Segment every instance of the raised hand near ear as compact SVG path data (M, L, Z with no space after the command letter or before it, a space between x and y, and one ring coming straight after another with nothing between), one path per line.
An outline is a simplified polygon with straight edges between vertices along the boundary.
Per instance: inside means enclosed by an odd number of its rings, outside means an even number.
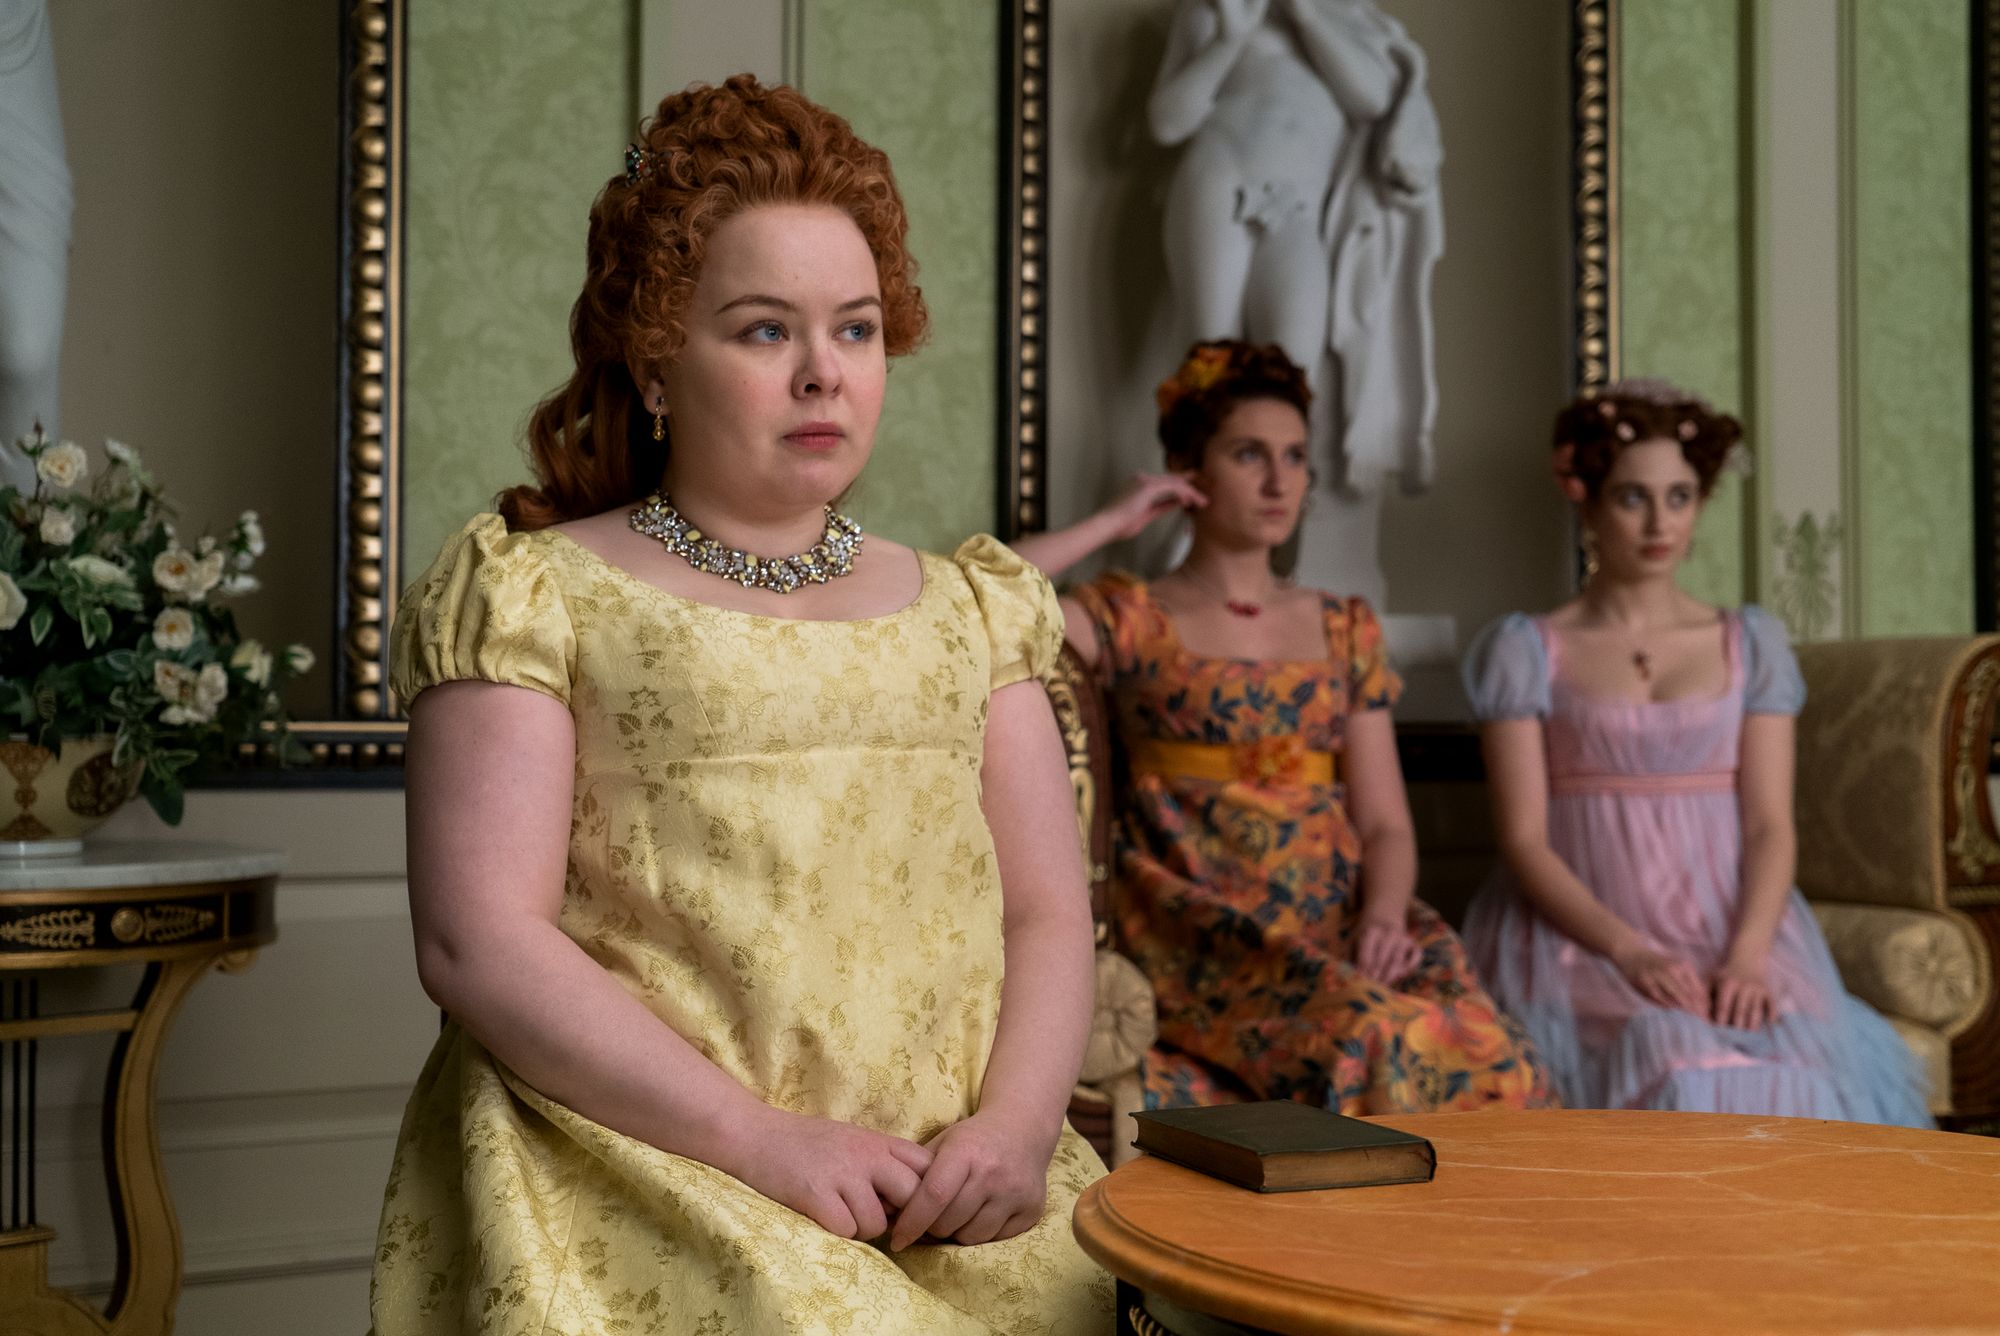
M1114 535L1121 540L1135 537L1160 516L1178 510L1194 510L1208 505L1208 499L1184 473L1141 473L1135 475L1125 491L1105 509L1115 523Z

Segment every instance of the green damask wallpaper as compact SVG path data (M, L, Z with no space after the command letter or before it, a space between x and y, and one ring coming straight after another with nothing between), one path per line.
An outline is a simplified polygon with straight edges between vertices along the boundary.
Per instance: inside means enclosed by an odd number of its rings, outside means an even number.
M448 535L504 486L528 477L520 441L527 412L568 370L567 315L580 283L586 215L593 195L620 166L629 126L631 7L602 0L552 0L531 8L458 5L412 0L409 32L407 237L403 503L405 578L418 575ZM934 321L929 344L894 367L876 456L855 494L853 509L873 528L913 544L944 549L995 523L995 324L997 7L932 5L918 0L829 0L804 9L803 86L890 153L910 208L911 240Z
M544 0L533 6L484 6L411 0L408 31L403 514L404 578L420 575L446 537L504 486L530 477L521 448L523 423L533 404L559 383L569 368L567 315L581 284L588 207L599 187L622 167L622 149L631 136L628 55L632 34L627 6L596 0Z
M996 522L996 330L998 5L915 0L837 0L804 7L803 87L808 94L847 117L860 134L889 153L910 215L910 242L932 318L930 343L892 368L888 399L873 459L853 497L853 508L864 523L906 543L948 551L970 533L991 530Z
M1621 375L1666 377L1711 399L1719 408L1741 414L1745 404L1742 240L1747 218L1738 175L1740 141L1738 0L1641 0L1621 4L1620 190ZM1702 518L1683 582L1696 596L1734 606L1745 598L1747 527L1743 479L1726 476Z
M1855 305L1853 316L1859 378L1855 396L1858 495L1854 499L1861 632L1866 635L1962 634L1974 630L1970 321L1969 38L1967 7L1961 0L1861 0L1853 6Z

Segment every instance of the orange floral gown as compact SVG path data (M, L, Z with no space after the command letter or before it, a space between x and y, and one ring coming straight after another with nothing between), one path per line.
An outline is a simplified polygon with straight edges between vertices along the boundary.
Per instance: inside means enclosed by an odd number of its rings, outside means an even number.
M1120 948L1148 974L1158 997L1160 1035L1141 1072L1149 1108L1281 1098L1313 1102L1351 1115L1555 1104L1549 1076L1524 1032L1480 987L1459 939L1431 907L1413 900L1407 924L1423 950L1419 967L1391 987L1361 976L1350 960L1362 850L1345 810L1337 763L1350 711L1390 708L1401 689L1384 652L1379 622L1364 601L1324 595L1325 660L1278 662L1204 658L1189 653L1144 583L1114 573L1074 592L1100 635L1120 760L1114 905ZM1160 754L1162 743L1234 765L1235 778L1199 777L1133 759Z

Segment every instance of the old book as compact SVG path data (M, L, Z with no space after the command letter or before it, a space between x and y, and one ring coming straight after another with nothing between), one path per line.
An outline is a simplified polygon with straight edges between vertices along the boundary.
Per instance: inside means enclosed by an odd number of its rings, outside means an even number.
M1139 1112L1137 1148L1250 1189L1263 1192L1427 1182L1434 1176L1436 1156L1432 1144L1422 1137L1291 1100Z

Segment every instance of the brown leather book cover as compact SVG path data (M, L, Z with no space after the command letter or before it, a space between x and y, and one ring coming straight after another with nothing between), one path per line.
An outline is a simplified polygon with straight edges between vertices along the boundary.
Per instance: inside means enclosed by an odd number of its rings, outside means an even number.
M1136 1113L1138 1149L1253 1190L1267 1192L1426 1182L1435 1176L1435 1148L1422 1137L1294 1101L1256 1102Z

